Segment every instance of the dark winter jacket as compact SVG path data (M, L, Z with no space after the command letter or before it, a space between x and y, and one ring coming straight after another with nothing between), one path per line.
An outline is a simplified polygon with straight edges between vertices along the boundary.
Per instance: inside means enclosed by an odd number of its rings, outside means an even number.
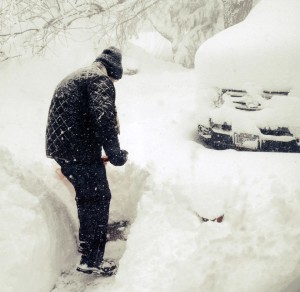
M101 159L101 148L103 147L110 161L114 165L122 165L126 162L127 152L120 149L117 126L117 114L115 104L115 89L113 83L105 74L105 68L99 63L93 63L93 65L79 70L65 78L57 87L55 91L50 105L46 135L46 153L48 157L56 159L62 159L68 161L76 161L80 163L92 163Z

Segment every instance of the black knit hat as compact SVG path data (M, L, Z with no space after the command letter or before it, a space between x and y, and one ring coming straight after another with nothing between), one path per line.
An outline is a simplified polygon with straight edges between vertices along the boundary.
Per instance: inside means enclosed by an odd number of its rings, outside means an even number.
M122 78L123 71L122 64L122 58L121 51L115 47L111 46L103 51L100 56L97 57L95 61L97 62L101 62L105 67L107 71L108 76L113 78L117 80Z

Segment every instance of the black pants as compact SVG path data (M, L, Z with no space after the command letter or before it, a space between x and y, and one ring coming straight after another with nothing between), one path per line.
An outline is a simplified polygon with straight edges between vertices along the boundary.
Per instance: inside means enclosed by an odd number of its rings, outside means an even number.
M106 175L106 171L102 161L96 162L93 164L84 164L57 160L61 167L62 172L74 186L76 193L76 200L78 212L78 216L80 225L79 232L80 247L82 254L81 263L92 267L99 266L103 258L105 249L107 228L111 195Z

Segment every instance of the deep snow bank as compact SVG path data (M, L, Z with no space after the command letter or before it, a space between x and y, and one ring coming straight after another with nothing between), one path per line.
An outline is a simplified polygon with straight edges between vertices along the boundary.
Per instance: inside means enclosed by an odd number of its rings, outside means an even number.
M1 166L0 171L1 198L0 207L0 230L1 234L0 247L0 256L2 265L1 278L1 291L38 291L50 291L54 284L61 270L68 270L72 264L71 258L75 255L76 248L75 227L69 210L66 206L53 191L43 180L41 172L38 173L39 164L28 168L20 165L16 162L5 148L0 148L0 155Z
M300 240L299 216L300 199L300 183L298 179L300 160L299 155L223 151L219 152L200 149L197 144L189 143L178 147L183 155L176 161L163 158L156 172L154 188L142 197L137 217L129 236L126 251L120 263L120 268L112 291L170 291L174 292L191 291L280 291L300 274L300 257L299 248ZM211 222L203 223L199 217L214 218L224 213L225 218L222 224Z

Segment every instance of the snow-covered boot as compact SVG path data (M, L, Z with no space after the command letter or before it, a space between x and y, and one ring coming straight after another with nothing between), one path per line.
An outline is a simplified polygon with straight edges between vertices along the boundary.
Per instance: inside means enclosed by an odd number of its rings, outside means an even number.
M116 263L111 259L103 259L103 260L99 266L97 267L91 267L84 263L80 263L77 267L77 271L78 271L89 274L94 274L102 276L111 276L117 273L117 268L118 268Z

